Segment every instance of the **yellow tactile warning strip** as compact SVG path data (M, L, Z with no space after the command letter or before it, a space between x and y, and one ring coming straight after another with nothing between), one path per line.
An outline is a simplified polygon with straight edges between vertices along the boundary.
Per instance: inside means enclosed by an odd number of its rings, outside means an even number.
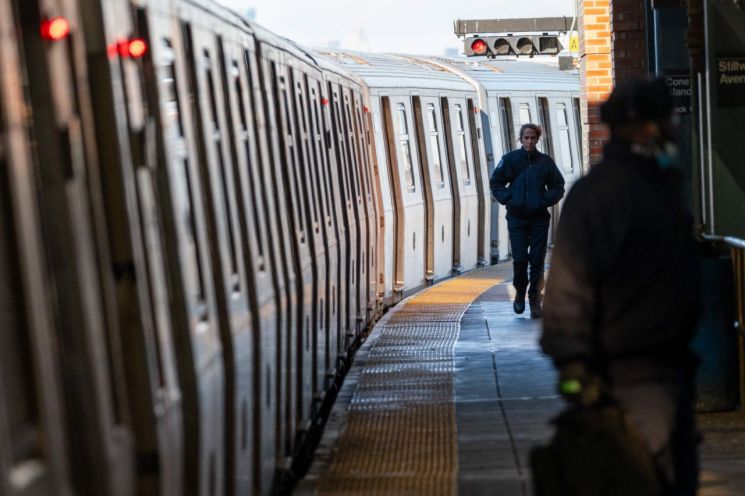
M366 363L350 403L346 427L340 436L329 467L319 480L316 493L323 495L339 495L360 494L451 495L457 493L457 439L454 394L454 369L453 348L458 336L462 316L476 297L502 280L493 269L483 269L439 284L403 302L385 322L369 352Z

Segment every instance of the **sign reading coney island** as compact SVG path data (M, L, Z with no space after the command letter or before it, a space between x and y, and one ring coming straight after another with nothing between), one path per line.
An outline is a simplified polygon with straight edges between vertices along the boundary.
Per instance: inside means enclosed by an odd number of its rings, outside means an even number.
M722 55L716 57L715 75L715 84L717 88L718 107L745 107L745 54L739 54L737 55Z

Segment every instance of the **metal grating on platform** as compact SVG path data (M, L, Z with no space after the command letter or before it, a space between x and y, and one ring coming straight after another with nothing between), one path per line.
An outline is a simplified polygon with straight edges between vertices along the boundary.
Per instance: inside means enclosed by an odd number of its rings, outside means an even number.
M454 373L453 347L460 329L460 320L472 301L480 294L501 281L493 271L481 270L441 283L403 302L382 326L367 356L366 364L350 402L346 427L340 436L330 466L318 483L317 493L325 495L373 494L403 494L450 495L456 493L458 468L456 420L453 389Z

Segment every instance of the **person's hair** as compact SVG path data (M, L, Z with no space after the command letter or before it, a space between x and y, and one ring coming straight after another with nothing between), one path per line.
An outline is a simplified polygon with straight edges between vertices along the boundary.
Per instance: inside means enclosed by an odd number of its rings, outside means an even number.
M537 134L537 139L540 139L542 135L542 129L539 125L531 123L526 123L521 126L518 137L518 142L520 142L523 136L524 132L528 129L534 130Z

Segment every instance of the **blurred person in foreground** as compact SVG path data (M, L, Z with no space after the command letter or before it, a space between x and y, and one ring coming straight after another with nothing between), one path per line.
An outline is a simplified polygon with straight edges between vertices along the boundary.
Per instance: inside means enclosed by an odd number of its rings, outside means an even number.
M535 149L542 134L542 129L536 124L529 123L522 126L518 135L522 147L504 155L490 177L490 185L492 193L499 203L506 206L508 228L512 254L514 275L513 282L516 292L513 308L515 313L522 314L525 309L526 292L529 299L531 318L541 318L541 304L544 281L544 269L550 220L548 209L559 201L564 195L564 180L552 157Z
M631 80L620 83L601 107L601 118L610 128L610 140L599 163L572 188L565 202L555 244L546 290L541 345L560 371L559 390L571 403L590 406L608 396L619 403L653 456L665 494L680 496L695 495L698 481L697 439L693 414L693 383L697 359L689 347L697 325L699 301L699 259L690 216L681 196L682 177L673 166L676 136L670 93L661 80Z

